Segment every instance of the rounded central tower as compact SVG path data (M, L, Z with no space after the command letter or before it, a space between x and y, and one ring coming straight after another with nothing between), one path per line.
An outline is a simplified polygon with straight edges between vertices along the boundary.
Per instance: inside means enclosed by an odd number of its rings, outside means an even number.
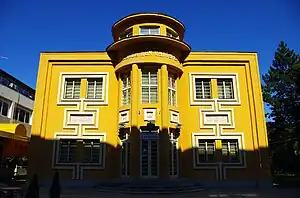
M129 61L129 59L135 58L136 63L144 62L149 63L160 63L169 65L170 67L174 67L180 70L180 64L187 56L191 50L190 46L186 44L183 40L185 29L184 25L178 20L165 14L155 13L137 13L125 17L116 22L112 27L113 43L107 47L108 54L115 64L118 71L121 68L134 62Z

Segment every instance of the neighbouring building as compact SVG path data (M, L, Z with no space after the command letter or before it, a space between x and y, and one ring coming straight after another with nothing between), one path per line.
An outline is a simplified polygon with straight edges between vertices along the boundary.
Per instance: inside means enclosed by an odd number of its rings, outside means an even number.
M3 163L6 157L27 156L28 147L31 133L31 121L34 103L35 90L25 84L19 80L12 76L6 72L0 69L0 155L1 163Z
M185 27L181 22L171 16L155 13L139 13L124 17L115 23L112 28L113 42L102 52L93 51L87 52L42 52L40 56L32 134L32 141L30 145L30 158L29 172L38 174L40 182L50 182L55 171L59 171L62 182L85 182L92 183L115 178L142 179L155 178L159 179L184 178L204 182L239 182L260 184L270 181L270 173L268 157L268 146L257 56L256 52L215 52L191 51L191 47L183 41Z

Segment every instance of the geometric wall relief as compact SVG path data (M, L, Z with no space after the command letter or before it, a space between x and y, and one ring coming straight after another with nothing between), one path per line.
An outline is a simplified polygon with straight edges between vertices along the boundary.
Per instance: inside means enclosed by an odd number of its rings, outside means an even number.
M82 98L67 101L63 101L62 96L62 86L60 86L58 93L57 105L62 106L69 106L64 109L63 129L67 129L67 132L54 132L54 141L52 160L52 169L65 169L72 170L72 179L76 179L79 180L83 179L84 170L98 170L105 169L106 149L105 142L106 144L106 133L97 131L99 124L99 107L94 106L104 105L108 103L107 99L99 100L94 100ZM88 162L59 162L59 156L60 140L64 140L62 139L81 141L86 141L91 140L100 141L101 147L99 156L99 161L86 163ZM81 78L94 77L104 76L104 85L106 84L106 88L103 89L106 90L105 96L107 96L108 73L93 73L81 75L76 74L72 73L67 73L68 76ZM62 72L59 85L63 85L64 79L66 73L63 73ZM96 132L87 132L88 129L92 129Z
M192 143L194 148L198 147L198 139L207 140L238 140L239 161L235 162L222 162L222 160L217 160L219 161L209 163L205 162L200 163L197 159L197 151L193 149L193 165L194 169L211 169L216 171L216 180L226 180L226 169L240 169L246 168L245 148L244 133L239 131L235 131L234 109L227 106L241 106L240 101L237 74L226 76L226 78L234 78L234 89L235 95L234 100L227 100L229 101L218 99L210 99L199 101L191 105L200 106L199 110L200 118L200 129L204 129L206 132L194 132L192 135ZM219 76L215 76L210 74L203 77L212 78L219 78ZM224 129L230 129L230 132L225 132Z

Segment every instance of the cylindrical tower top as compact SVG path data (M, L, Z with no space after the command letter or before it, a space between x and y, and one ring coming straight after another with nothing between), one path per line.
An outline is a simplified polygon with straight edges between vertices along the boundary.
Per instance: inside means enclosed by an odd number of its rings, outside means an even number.
M146 34L148 29L146 29L148 27L154 27L155 24L158 28L161 24L167 28L158 32L159 31L153 30L153 34L158 34L162 36L167 36L180 39L181 41L183 38L185 29L184 24L175 18L165 14L160 13L144 12L142 13L138 13L132 14L122 18L115 23L112 27L112 32L114 40L115 41L119 40L120 38L125 37L127 33L131 34L126 36L136 36L136 34ZM131 31L127 31L131 28L136 27L138 26L139 30L137 32ZM145 29L144 31L142 27L146 27Z

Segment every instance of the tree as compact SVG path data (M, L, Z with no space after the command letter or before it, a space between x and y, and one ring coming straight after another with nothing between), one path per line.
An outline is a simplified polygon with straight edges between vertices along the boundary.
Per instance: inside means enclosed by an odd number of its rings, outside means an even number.
M268 132L271 151L272 151L273 163L276 167L282 171L293 172L300 172L299 164L300 142L300 66L300 55L296 54L294 50L288 48L287 44L281 41L276 52L271 66L268 71L263 77L263 87L262 85L264 101L270 108L271 112L267 116L274 121L272 124L268 124Z

